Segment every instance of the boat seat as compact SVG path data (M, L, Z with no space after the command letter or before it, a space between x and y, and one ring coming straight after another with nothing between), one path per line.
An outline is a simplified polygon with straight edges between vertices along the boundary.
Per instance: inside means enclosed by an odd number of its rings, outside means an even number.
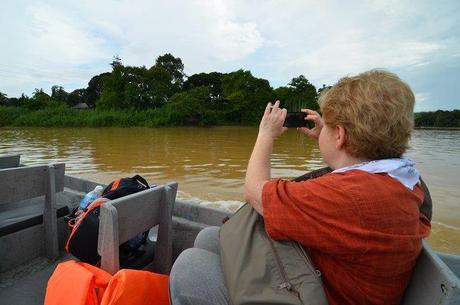
M0 212L0 237L37 225L43 223L43 213L44 209L43 204L36 203L38 204L27 205L23 206L17 205L18 207L12 209L8 209ZM57 219L71 213L67 205L62 205L56 204L56 213Z
M0 169L10 168L19 167L20 165L20 155L3 155L1 156L0 157Z
M57 205L57 194L63 191L64 187L65 164L54 164L50 165L24 166L0 169L0 208L1 214L0 218L1 230L0 241L1 247L9 247L9 240L25 230L20 230L26 228L28 229L33 222L43 223L43 231L40 238L44 241L46 256L50 259L56 259L59 255L57 219L56 215L60 213L65 213L69 211ZM2 251L0 254L0 262L8 257L13 259L9 251ZM39 197L44 197L43 204L34 204ZM32 251L28 251L32 255Z
M460 304L460 279L432 249L424 239L422 251L418 259L410 282L403 299L400 305L449 305Z
M457 255L450 254L446 253L442 253L436 252L436 253L442 260L453 272L457 277L460 277L460 257Z
M155 244L155 251L154 260L147 265L146 269L165 274L169 274L172 264L172 213L177 191L177 182L173 182L159 186L113 200L107 202L101 206L100 213L98 244L98 252L101 257L101 268L112 274L116 273L120 269L119 254L119 245L127 241L138 234L146 231L158 225L158 232L157 241Z

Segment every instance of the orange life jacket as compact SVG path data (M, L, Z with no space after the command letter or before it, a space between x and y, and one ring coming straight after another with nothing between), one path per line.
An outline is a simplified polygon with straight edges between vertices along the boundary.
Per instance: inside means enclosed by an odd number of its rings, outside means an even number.
M44 305L122 305L127 304L150 305L169 305L169 290L168 288L169 276L146 271L126 269L122 269L112 276L107 272L94 266L84 263L72 260L61 263L59 263L48 282Z

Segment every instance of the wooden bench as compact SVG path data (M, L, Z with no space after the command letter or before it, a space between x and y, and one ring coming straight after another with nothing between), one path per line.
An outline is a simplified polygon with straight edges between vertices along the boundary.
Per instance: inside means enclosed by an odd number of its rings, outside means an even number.
M45 253L49 259L56 259L59 255L58 242L56 193L64 190L64 183L65 164L54 164L54 165L28 166L4 169L0 169L0 259L2 267L19 264L21 260L25 262L31 259L30 247L25 243L44 243ZM43 228L18 235L22 231L26 230L35 225L43 223ZM44 206L31 200L44 195ZM29 204L29 200L34 204ZM65 207L67 212L69 208Z
M417 261L411 280L407 289L401 305L431 305L435 304L440 305L460 305L460 281L458 277L446 264L431 248L426 241L423 241L423 249ZM458 265L458 257L456 260Z
M20 155L3 155L1 156L0 157L0 169L2 169L18 167L20 166Z
M147 190L109 201L102 206L100 212L100 221L98 243L98 252L101 256L101 268L113 274L120 269L119 256L119 245L129 240L138 234L148 230L159 224L158 232L158 236L155 248L155 256L153 262L146 268L153 271L165 274L169 274L172 264L172 213L178 186L176 182L172 182L165 185L155 187Z

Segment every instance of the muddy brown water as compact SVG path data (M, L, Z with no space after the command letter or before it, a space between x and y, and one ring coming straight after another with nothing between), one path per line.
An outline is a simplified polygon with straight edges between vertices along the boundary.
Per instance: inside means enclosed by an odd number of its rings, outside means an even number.
M257 127L218 127L216 128L161 128L157 129L141 128L0 128L0 154L20 153L23 164L30 165L51 162L65 162L67 174L107 183L121 176L140 174L152 183L159 184L173 180L179 183L179 198L199 201L206 205L235 211L241 205L243 198L243 180L247 163L257 134ZM432 232L428 240L435 250L460 255L460 130L415 130L410 143L411 147L406 155L416 161L419 170L430 188L434 204ZM290 178L324 166L316 143L299 134L294 130L290 130L277 140L272 158L272 176Z

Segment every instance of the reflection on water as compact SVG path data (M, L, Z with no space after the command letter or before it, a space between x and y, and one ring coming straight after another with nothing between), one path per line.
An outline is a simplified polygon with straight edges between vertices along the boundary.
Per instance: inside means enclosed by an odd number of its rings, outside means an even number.
M140 173L149 181L157 184L173 180L179 183L179 198L203 200L206 205L223 207L233 210L239 206L243 197L243 180L247 163L257 134L257 127L220 127L218 128L164 128L158 129L136 128L65 128L57 129L35 128L0 128L0 154L20 153L22 162L28 165L50 162L65 162L67 174L107 183L121 176L128 176ZM457 176L460 172L460 131L426 130L415 130L408 155L417 161L418 167L429 187L435 204L433 227L429 242L438 250L460 254L460 191ZM272 162L272 176L290 178L324 166L316 143L299 134L294 130L290 130L276 141Z

